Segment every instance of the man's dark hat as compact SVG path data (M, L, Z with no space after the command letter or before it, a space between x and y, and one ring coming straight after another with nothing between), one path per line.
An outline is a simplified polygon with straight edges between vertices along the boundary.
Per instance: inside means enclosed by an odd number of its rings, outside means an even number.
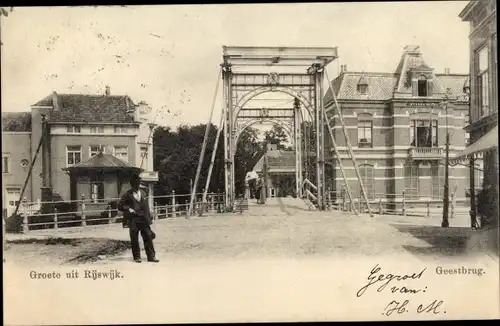
M140 175L136 173L133 173L130 178L131 183L133 181L140 181L141 179L140 180Z

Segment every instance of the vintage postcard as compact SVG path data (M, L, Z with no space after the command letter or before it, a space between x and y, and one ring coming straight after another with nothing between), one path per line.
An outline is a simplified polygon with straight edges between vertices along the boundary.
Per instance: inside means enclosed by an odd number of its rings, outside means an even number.
M476 1L368 2L27 7L1 7L1 62L3 278L4 325L55 325L155 323L443 320L499 319L498 110L496 0Z

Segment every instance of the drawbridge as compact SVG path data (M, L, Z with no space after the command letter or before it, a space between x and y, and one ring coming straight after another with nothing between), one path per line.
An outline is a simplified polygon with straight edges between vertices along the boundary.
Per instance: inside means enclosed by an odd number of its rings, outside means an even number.
M225 205L226 211L234 211L236 206L235 181L235 157L238 140L242 132L251 125L265 122L281 125L286 132L293 136L293 146L296 158L295 175L295 188L296 196L306 202L309 207L319 210L326 210L326 199L327 195L325 167L327 160L336 160L344 182L344 188L352 204L354 198L349 186L337 148L331 123L334 117L339 121L347 144L349 157L353 164L364 200L371 216L372 212L344 123L341 110L326 69L327 65L338 58L337 47L261 47L223 46L223 54L209 118L206 129L189 205L188 216L192 215L194 204L199 187L199 181L204 160L217 97L222 79L222 109L211 159L206 180L203 190L202 202L206 201L219 140L222 134L224 142L224 151ZM257 100L264 94L281 94L291 98L292 106L270 107ZM325 80L333 96L333 107L326 112L324 103Z

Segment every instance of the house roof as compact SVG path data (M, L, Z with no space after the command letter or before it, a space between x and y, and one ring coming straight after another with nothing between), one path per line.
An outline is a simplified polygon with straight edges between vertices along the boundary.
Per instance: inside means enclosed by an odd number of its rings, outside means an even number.
M135 105L129 96L123 95L118 96L112 95L98 95L76 94L63 94L53 93L32 106L49 106L53 108L50 114L50 122L96 123L135 123L133 115L129 114L135 109Z
M277 150L275 151L269 151L267 160L268 164L268 172L295 172L295 166L296 160L294 151L285 151ZM264 165L265 155L264 154L252 169L257 172L262 172Z
M332 85L338 99L342 100L346 99L355 100L387 100L392 98L397 79L396 75L388 73L356 72L346 72L333 81ZM365 93L363 94L359 92L357 87L359 80L363 76L364 80L368 86ZM325 103L329 102L332 98L330 89L325 96Z
M414 70L419 70L431 72L433 69L426 64L420 51L418 46L406 46L394 73L360 72L355 72L345 71L332 81L332 87L338 100L355 100L384 101L393 98L395 92L412 94L411 83L407 83L408 72ZM434 93L444 94L449 87L451 93L451 97L455 98L460 102L464 102L468 101L468 97L464 90L464 86L468 78L468 74L433 74L435 78L434 87ZM368 86L364 94L358 91L357 85L362 78L367 82ZM325 103L331 102L332 98L331 89L329 88L324 98Z
M31 131L31 112L1 112L2 124L2 131L21 132L27 132Z
M143 170L115 157L113 155L100 152L86 160L71 166L62 170L88 169L129 169L141 171Z

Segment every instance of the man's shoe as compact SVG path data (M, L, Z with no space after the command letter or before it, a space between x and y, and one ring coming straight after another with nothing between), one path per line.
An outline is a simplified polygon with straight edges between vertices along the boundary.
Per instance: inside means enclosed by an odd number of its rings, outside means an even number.
M155 263L159 262L159 260L155 258L151 258L153 259L148 259L148 262L155 262Z
M135 257L134 262L138 263L142 263L142 260L140 258L136 258Z

